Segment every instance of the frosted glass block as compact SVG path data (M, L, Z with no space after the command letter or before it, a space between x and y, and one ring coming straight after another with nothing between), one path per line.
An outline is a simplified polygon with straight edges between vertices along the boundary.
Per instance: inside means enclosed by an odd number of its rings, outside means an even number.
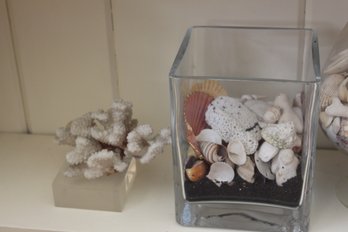
M83 177L67 177L63 175L67 167L66 163L63 165L55 178L52 186L55 206L62 207L86 209L99 210L114 211L119 212L123 210L127 194L131 187L136 175L136 163L134 158L125 172L90 180L86 179Z

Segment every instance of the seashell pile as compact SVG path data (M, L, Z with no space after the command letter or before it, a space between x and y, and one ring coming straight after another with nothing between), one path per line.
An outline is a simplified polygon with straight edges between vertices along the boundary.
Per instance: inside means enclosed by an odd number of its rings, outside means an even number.
M257 172L269 181L273 181L276 185L281 186L289 180L296 177L298 168L300 164L299 158L302 150L302 134L304 130L303 107L303 94L299 93L292 99L282 93L275 97L273 101L256 95L243 95L239 98L229 96L222 86L216 81L209 80L194 84L184 102L184 117L187 131L186 136L190 151L189 160L186 164L185 169L186 179L191 182L196 182L205 178L213 182L219 187L225 184L232 186L236 176L251 184L255 182ZM341 129L336 129L340 136L348 135L348 121L338 122ZM319 118L330 120L332 114L326 113ZM331 98L330 103L338 101Z
M329 139L348 153L348 122L347 124L348 118L348 49L346 49L331 57L323 71L325 78L321 86L320 93L320 101L321 111L319 117L321 127Z

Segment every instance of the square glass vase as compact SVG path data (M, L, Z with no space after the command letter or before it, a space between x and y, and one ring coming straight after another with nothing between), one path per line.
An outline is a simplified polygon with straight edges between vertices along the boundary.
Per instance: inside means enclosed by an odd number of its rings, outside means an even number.
M308 231L316 146L316 135L318 123L318 94L320 79L319 55L317 36L312 29L282 28L255 28L241 27L195 26L187 30L169 74L171 102L172 150L173 155L176 222L186 226L214 227L262 231Z
M123 172L101 177L96 179L87 179L83 176L68 177L63 174L67 169L68 165L64 163L58 172L52 184L52 188L55 206L60 207L109 211L120 212L123 210L128 193L132 186L136 175L136 162L133 158L127 169Z

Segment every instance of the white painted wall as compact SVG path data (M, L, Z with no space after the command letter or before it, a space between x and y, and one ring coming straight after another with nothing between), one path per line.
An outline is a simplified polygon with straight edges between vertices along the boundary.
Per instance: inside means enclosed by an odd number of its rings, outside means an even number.
M64 124L69 120L93 109L108 107L117 93L114 79L117 78L112 70L115 64L110 62L112 54L109 52L113 45L108 37L113 33L108 33L111 29L110 25L111 17L106 13L109 6L107 1L93 0L8 0L11 23L21 83L23 87L24 102L29 130L33 133L52 133L58 127Z
M345 11L348 7L348 1L342 0L327 1L323 0L221 0L217 1L207 0L81 0L0 0L0 60L0 100L1 117L0 124L0 131L22 132L26 130L25 120L32 133L53 133L56 127L64 124L69 120L85 112L99 108L105 108L109 106L113 98L118 95L133 102L135 115L142 122L152 123L157 128L169 125L169 102L168 73L186 29L193 25L224 25L313 27L318 31L322 61L325 60L335 38L347 20ZM15 54L12 47L10 29L6 13L10 15ZM327 140L321 138L320 145L330 146ZM115 62L113 51L115 46L117 57ZM15 56L18 64L18 76L15 64ZM10 7L8 13L5 6L6 1ZM112 3L113 23L110 15ZM112 29L112 22L115 27L114 35ZM23 93L24 105L20 100ZM117 76L115 71L117 63Z
M26 132L26 127L23 107L20 90L14 54L13 50L13 46L11 38L10 27L8 19L7 8L5 0L0 0L0 131L13 132Z

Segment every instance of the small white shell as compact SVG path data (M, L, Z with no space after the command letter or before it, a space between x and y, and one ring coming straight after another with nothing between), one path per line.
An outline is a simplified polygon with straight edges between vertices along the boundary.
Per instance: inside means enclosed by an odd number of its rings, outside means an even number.
M319 118L321 123L321 126L325 128L329 127L330 126L332 122L334 117L329 115L324 111L320 112Z
M217 143L205 142L201 142L200 145L201 150L204 158L205 158L205 160L211 163L223 161L225 157L219 154L218 150L220 145L216 144Z
M329 63L323 72L324 74L329 75L338 73L342 73L348 71L348 49L342 51L330 59L331 62Z
M344 76L339 74L333 74L324 79L324 80L320 88L320 92L319 94L320 98L320 102L321 110L323 110L332 103L332 98L338 96L338 90L340 83L344 80Z
M289 122L291 121L293 122L297 133L302 133L303 131L303 123L302 121L293 110L289 99L287 95L283 94L281 94L277 96L274 101L274 105L280 107L283 111L283 112L279 119L279 123Z
M293 151L298 154L302 149L302 135L296 135L295 142L292 148Z
M348 137L348 119L342 119L340 124L340 128L339 135L343 137Z
M342 81L338 88L338 95L339 99L343 102L348 102L348 78L347 78L343 81Z
M279 151L279 148L276 147L267 142L264 142L260 147L259 152L258 150L258 155L263 162L267 162L271 160L274 156L276 156Z
M240 177L246 181L250 183L254 183L255 179L254 177L255 171L254 166L255 168L255 165L250 158L251 157L247 157L246 163L244 165L240 166L237 167L237 172Z
M231 139L227 147L227 151L229 159L235 164L238 165L244 165L247 159L247 154L246 154L244 146L242 142L238 140L235 140Z
M263 118L263 116L267 110L270 106L267 102L261 100L257 100L251 99L253 100L248 100L244 102L244 105L250 109L252 111L261 119Z
M302 101L303 93L297 93L295 96L294 100L293 98L293 107L299 107L301 108L303 104L302 105Z
M281 109L279 107L275 106L270 106L272 107L269 107L263 116L263 120L267 123L276 123L279 119L281 115Z
M343 105L340 100L336 97L335 97L333 98L332 99L332 104L328 106L325 110L325 111L328 115L340 117L348 117L348 106Z
M326 133L326 134L329 138L332 141L336 142L337 140L337 134L339 133L340 129L340 119L341 121L340 117L335 117L333 120L333 121L330 126L324 129Z
M197 135L196 140L199 142L209 142L221 145L222 143L222 139L220 135L215 131L211 129L204 129Z
M282 186L285 182L294 177L297 175L296 169L299 164L299 160L291 149L283 149L285 150L281 150L278 154L272 161L271 171L276 175L276 182L278 186Z
M266 162L264 162L260 159L259 155L259 151L257 151L254 156L255 158L255 163L257 168L262 175L268 179L273 180L275 179L275 177L273 173L271 172L271 168L270 163Z
M332 131L336 134L338 134L340 130L341 126L341 121L340 117L336 117L336 119L335 117L331 125L331 127Z
M235 174L233 169L231 166L224 162L216 162L211 165L210 170L207 176L207 178L214 182L219 188L222 184L223 183L230 183L234 178Z

